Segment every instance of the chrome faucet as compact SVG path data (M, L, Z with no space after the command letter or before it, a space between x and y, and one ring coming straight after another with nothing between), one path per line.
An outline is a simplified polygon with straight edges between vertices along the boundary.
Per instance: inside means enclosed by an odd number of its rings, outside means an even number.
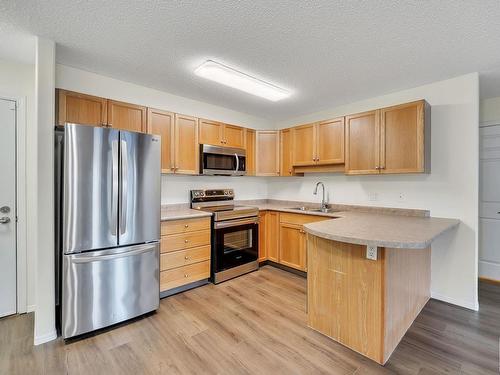
M322 193L323 193L322 197L321 210L323 212L327 212L328 209L327 206L325 199L325 188L323 183L322 182L318 182L315 187L313 193L315 195L317 195L318 191L318 186L321 185L322 189Z

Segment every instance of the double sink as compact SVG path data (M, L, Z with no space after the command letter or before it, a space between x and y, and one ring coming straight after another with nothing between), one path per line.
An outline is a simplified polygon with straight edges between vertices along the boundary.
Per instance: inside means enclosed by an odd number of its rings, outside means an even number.
M304 206L300 206L302 207L297 207L289 208L290 210L294 210L303 212L316 213L324 213L329 214L337 212L340 212L340 210L336 210L332 208L324 208L326 209L318 208L312 208Z

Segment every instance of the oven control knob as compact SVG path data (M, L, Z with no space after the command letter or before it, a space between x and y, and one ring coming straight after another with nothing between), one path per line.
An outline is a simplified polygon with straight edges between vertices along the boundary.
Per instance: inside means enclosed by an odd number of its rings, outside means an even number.
M195 196L199 196L199 192L194 192L194 196L197 197Z
M228 195L228 191L224 191L224 195Z
M205 193L203 192L198 193L201 195L199 196L205 196Z

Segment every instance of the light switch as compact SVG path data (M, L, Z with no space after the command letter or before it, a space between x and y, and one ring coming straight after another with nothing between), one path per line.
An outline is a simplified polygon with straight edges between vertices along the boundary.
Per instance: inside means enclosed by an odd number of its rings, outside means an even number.
M366 258L372 260L377 260L378 251L378 247L377 246L373 246L367 245L366 254Z

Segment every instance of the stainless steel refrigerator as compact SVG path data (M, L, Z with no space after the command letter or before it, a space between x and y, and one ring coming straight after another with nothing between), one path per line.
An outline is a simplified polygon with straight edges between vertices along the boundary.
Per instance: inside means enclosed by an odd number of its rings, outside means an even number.
M57 129L55 141L56 233L56 302L61 333L65 339L117 323L157 309L159 305L160 177L160 136L75 124L67 124L62 128Z

